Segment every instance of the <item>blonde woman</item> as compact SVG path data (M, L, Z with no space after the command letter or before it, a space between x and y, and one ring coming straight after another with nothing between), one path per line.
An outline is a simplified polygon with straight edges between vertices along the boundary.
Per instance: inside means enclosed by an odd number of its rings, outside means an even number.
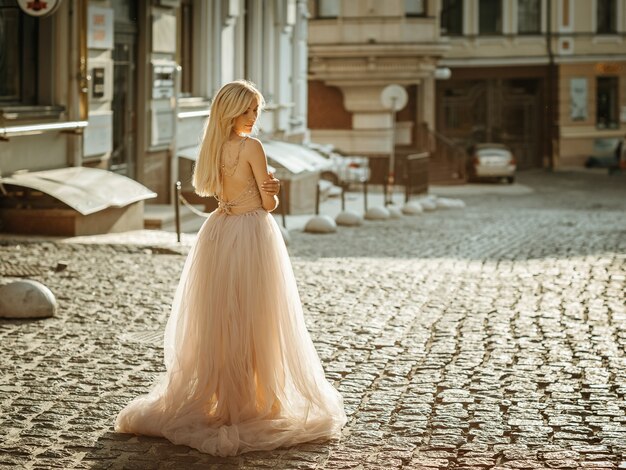
M214 98L193 180L197 194L217 197L218 206L199 231L197 241L186 261L166 328L164 342L166 372L148 394L137 398L121 411L115 423L115 431L165 437L174 443L187 445L209 454L225 456L256 450L267 450L313 440L338 437L346 420L341 396L326 379L319 359L305 325L301 304L289 258L278 225L269 213L277 207L278 182L267 170L267 163L262 144L250 135L264 103L262 95L249 81L235 81L222 87Z

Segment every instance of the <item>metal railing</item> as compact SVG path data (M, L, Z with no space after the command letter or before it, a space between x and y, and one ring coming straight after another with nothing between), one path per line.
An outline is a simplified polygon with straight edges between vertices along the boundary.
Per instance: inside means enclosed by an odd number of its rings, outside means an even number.
M0 140L8 140L12 137L30 135L37 135L46 132L51 132L55 131L66 132L73 131L73 133L81 133L83 129L88 126L88 121L69 121L67 122L59 122L36 124L23 125L3 127L0 128Z
M450 180L466 181L467 177L467 171L466 167L467 159L467 155L465 149L456 142L447 136L425 125L423 127L424 133L427 137L428 141L427 146L432 149L430 153L431 158L430 163L431 169L439 167L444 168Z

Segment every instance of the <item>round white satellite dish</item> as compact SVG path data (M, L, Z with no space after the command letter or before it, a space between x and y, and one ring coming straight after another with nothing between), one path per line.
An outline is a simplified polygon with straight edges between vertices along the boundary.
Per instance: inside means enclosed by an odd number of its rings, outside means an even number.
M384 107L393 111L398 111L404 108L408 101L408 96L407 92L405 88L396 84L392 84L385 87L381 93L381 101Z

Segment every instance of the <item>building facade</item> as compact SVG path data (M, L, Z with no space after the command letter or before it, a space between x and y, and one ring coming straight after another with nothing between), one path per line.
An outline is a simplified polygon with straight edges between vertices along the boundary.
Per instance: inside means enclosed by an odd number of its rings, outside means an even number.
M422 148L426 130L435 128L435 83L438 63L449 47L439 38L439 0L390 0L386 1L362 0L310 0L309 5L311 16L309 23L309 125L312 140L332 144L342 151L369 156L373 182L381 183L387 163L386 159L395 144L399 155L417 152ZM392 113L381 100L381 92L392 83L406 88L408 98L406 106L397 113L394 122ZM400 175L402 162L399 158L395 173Z
M267 107L259 124L261 135L296 141L305 140L307 125L306 35L307 9L305 0L62 0L43 2L22 2L36 11L21 10L18 0L0 0L0 178L22 171L32 172L67 167L90 167L103 169L130 177L157 193L156 202L165 203L173 200L173 182L177 179L190 183L192 149L198 145L212 96L225 83L237 78L246 78L256 83L266 97Z
M608 152L626 132L626 0L442 0L440 22L442 39L449 44L449 50L440 62L451 70L451 79L437 84L437 130L465 146L486 141L503 142L513 148L520 168L581 166L590 155Z

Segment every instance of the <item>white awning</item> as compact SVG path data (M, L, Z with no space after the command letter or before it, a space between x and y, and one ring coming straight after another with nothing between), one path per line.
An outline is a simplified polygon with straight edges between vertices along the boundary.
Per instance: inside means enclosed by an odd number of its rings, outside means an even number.
M50 195L71 207L83 215L88 215L105 209L109 207L123 207L135 202L156 197L155 193L139 183L125 176L105 170L82 167L70 167L52 170L32 172L18 173L8 177L0 178L0 183L34 189Z

